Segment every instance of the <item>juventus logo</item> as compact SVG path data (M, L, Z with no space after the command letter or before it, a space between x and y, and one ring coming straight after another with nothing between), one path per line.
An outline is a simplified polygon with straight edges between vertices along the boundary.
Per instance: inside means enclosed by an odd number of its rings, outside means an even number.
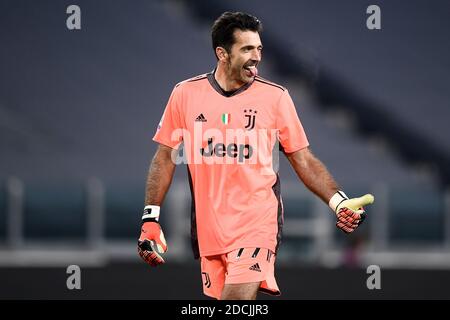
M250 130L251 130L254 128L255 124L257 110L247 109L244 110L245 115L244 115L247 119L247 124L245 125L245 129Z
M209 274L205 272L201 272L203 273L201 274L205 276L205 280L204 284L208 289L211 285L211 283L210 279Z

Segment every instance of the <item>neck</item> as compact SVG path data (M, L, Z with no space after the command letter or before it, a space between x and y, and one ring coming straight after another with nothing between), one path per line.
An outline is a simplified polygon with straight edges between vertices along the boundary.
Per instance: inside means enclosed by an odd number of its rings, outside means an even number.
M246 84L241 81L237 80L231 78L230 70L220 63L218 63L214 76L216 80L220 86L224 91L233 91L238 89L244 85L244 84Z

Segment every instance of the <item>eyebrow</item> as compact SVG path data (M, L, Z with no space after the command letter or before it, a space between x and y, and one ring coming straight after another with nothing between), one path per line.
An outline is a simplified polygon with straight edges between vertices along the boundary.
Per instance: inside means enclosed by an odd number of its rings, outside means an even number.
M243 49L252 49L256 47L253 45L246 45L240 48ZM263 49L263 46L262 45L258 45L257 48Z

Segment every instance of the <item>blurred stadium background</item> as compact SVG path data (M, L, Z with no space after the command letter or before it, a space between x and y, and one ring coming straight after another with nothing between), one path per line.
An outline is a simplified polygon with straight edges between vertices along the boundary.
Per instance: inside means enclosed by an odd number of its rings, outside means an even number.
M189 249L189 215L190 199L185 168L179 167L165 203L161 220L169 244L168 263L163 267L149 270L135 253L147 170L156 146L151 140L173 86L181 80L212 70L215 64L209 33L212 22L224 11L247 11L263 21L264 58L259 70L261 75L287 87L293 97L314 152L327 166L349 196L358 196L371 191L377 200L368 210L368 219L358 231L348 236L338 233L330 210L305 188L282 156L281 162L282 192L285 209L284 239L278 256L277 275L284 299L335 298L449 298L450 270L450 59L450 3L446 1L314 1L147 1L103 0L99 1L1 0L0 10L0 298L169 299L202 299L200 270ZM72 263L82 267L82 291L69 291L66 287L66 267ZM81 7L81 30L71 31L66 28L66 9L71 3ZM380 5L382 29L371 31L366 28L366 8L372 4ZM382 290L368 290L366 269L370 264L380 265L382 272Z

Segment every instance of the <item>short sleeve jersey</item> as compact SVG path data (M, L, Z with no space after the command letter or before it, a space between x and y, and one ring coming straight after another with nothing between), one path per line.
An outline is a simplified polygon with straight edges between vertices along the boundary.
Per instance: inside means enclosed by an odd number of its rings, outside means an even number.
M180 82L173 90L153 140L161 144L177 149L183 143L183 158L187 165L192 197L191 234L193 248L195 257L215 255L246 247L259 247L276 251L280 240L283 221L283 212L278 175L274 162L274 153L281 149L288 154L307 147L309 143L293 102L287 90L283 87L258 76L251 82L231 93L222 90L212 72Z

